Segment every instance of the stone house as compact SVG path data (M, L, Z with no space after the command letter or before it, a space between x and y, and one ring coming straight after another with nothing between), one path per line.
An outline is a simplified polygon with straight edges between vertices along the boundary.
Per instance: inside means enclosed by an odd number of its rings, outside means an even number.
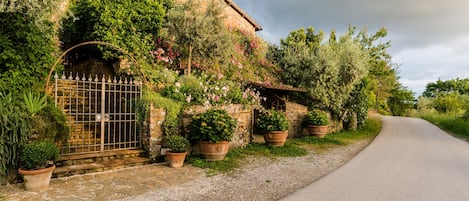
M221 1L221 5L223 9L223 13L225 16L225 24L229 27L239 29L247 32L251 34L253 34L257 31L261 31L262 27L253 19L245 12L234 2L231 0L213 0L216 1ZM209 1L205 0L201 1L201 9L205 9L206 8ZM175 0L180 3L186 2L189 0Z
M59 95L58 100L63 102L64 110L75 110L75 116L71 116L70 119L76 121L72 126L74 144L61 157L54 175L58 177L93 172L150 163L165 153L162 149L164 133L162 127L166 114L165 109L150 107L142 132L137 132L139 125L136 119L136 111L128 106L139 100L141 93L141 83L130 80L107 80L95 77L84 78L63 75L56 78L56 83L63 83L64 87L63 91L55 89ZM274 107L279 110L285 111L292 125L289 132L293 135L302 134L301 121L307 113L307 107L288 100L288 92L305 92L304 90L285 86L272 86L252 84L263 92L268 99L264 104L268 108ZM252 107L243 105L227 105L222 107L237 120L237 127L230 147L242 147L251 142L256 114ZM231 0L222 0L226 25L232 28L241 30L254 35L256 31L262 30L261 26L256 22ZM183 126L187 126L193 114L202 112L207 109L200 106L194 106L183 112ZM72 90L70 86L83 86L76 90ZM121 130L133 131L130 136ZM82 153L76 154L70 151L82 150ZM95 110L90 110L90 105L97 106ZM116 106L108 106L109 100ZM132 91L123 91L128 88ZM91 97L94 101L88 101ZM177 0L181 2L186 0Z

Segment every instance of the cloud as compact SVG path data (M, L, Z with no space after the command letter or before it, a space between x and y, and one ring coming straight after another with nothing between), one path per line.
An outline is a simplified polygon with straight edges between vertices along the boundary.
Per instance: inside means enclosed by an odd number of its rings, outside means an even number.
M257 21L264 29L258 34L269 42L278 43L281 38L285 38L288 33L301 27L307 27L311 26L329 32L333 30L343 34L350 24L361 28L366 27L371 34L382 27L388 28L388 36L385 40L390 40L392 47L388 50L393 56L393 62L401 64L400 71L401 81L404 85L408 85L412 90L422 91L427 83L439 79L447 79L469 76L469 55L469 11L469 1L463 0L358 0L293 0L289 1L281 0L235 0L235 2Z

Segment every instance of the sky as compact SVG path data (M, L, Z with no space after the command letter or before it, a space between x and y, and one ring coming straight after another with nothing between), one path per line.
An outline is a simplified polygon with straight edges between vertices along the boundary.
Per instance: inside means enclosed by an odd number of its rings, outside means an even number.
M417 97L425 90L427 83L434 82L440 79L469 78L469 1L465 0L233 0L261 26L263 30L256 33L269 42L278 44L281 38L286 38L291 31L304 27L313 27L317 30L321 29L328 33L332 30L336 30L338 34L345 32L350 24L360 29L366 28L369 34L375 33L382 26L388 30L388 35L381 42L391 41L391 47L387 50L392 56L392 62L400 66L398 70L398 75L402 84L414 92Z

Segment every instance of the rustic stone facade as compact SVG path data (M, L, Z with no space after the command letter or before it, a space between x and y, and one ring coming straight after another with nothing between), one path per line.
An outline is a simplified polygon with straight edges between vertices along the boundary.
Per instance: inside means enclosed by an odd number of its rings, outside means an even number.
M230 143L230 147L243 147L251 142L251 137L253 122L253 114L252 107L250 106L239 104L229 104L231 105L220 106L219 108L227 111L227 113L235 119L237 125L233 137L232 141ZM210 108L199 106L193 106L184 111L183 120L183 126L186 131L193 115L204 112Z
M295 137L302 136L304 133L302 125L302 122L306 116L308 112L308 110L307 106L306 106L292 102L288 102L284 103L286 104L286 115L290 123L289 136L290 137Z
M262 30L262 27L247 14L235 3L231 0L215 0L220 2L223 7L224 23L225 21L226 26L231 28L238 29L245 31L253 35L254 35L256 31L258 31ZM201 9L205 9L207 6L209 2L207 1L201 1ZM177 2L182 3L186 2L188 0L177 0Z
M308 133L306 129L302 127L302 122L309 112L307 106L292 102L286 102L286 114L289 121L290 122L289 137L299 137L303 136L308 135ZM343 122L339 120L332 119L330 113L325 112L327 114L329 121L328 129L327 133L330 133L339 132L344 129L343 128Z
M162 125L165 119L166 114L164 109L154 107L150 106L148 117L145 127L142 133L142 142L144 150L147 151L148 155L152 160L162 155L162 142L164 135L162 128ZM231 142L230 143L230 147L241 147L245 146L251 142L253 121L253 112L252 107L240 104L229 105L221 106L218 108L227 110L228 114L235 119L237 126ZM204 112L209 108L201 106L193 106L183 112L183 120L182 120L184 129L187 133L189 124L193 115Z
M147 120L144 124L144 128L142 132L142 145L143 149L147 152L149 158L155 160L159 156L161 152L163 135L162 124L165 120L166 114L165 110L160 108L154 108L151 103L147 116Z
M225 20L226 26L246 31L251 34L254 35L256 31L260 31L263 28L259 25L248 15L237 5L232 1L230 0L224 0L227 6L224 7Z

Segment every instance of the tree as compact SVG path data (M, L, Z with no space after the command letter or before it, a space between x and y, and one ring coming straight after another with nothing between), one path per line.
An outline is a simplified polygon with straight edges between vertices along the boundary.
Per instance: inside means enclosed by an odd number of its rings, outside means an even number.
M441 94L453 93L454 92L461 94L469 95L469 78L463 79L455 78L457 79L452 79L444 81L440 80L439 80L435 82L431 82L426 85L426 90L421 94L426 97L435 97Z
M187 73L190 75L193 65L203 68L215 67L224 62L229 61L230 53L232 45L229 34L222 22L221 5L213 0L205 3L199 0L187 1L174 7L168 11L167 22L165 26L167 33L167 37L181 53L181 58L186 62L187 68ZM207 5L206 9L203 5Z
M385 28L381 28L376 32L372 34L368 34L367 30L365 29L360 30L356 35L355 33L358 28L350 26L349 31L354 36L354 40L358 41L369 56L369 64L370 70L366 80L368 80L366 89L368 90L369 104L370 107L374 107L376 111L388 111L389 107L387 103L390 96L392 96L392 92L395 88L400 86L397 75L398 66L391 61L392 57L386 50L391 46L390 41L384 42L385 43L378 41L387 36L387 31Z
M311 26L308 30L301 29L291 32L287 38L281 41L281 45L279 49L281 55L278 63L283 70L282 76L285 83L310 89L310 96L319 101L322 107L334 112L340 116L344 115L344 111L341 109L355 86L361 79L365 77L368 71L367 63L368 59L366 52L361 47L359 43L353 40L349 32L337 40L332 39L328 41L324 41L324 33L320 30L317 34Z
M415 102L414 93L406 87L399 85L399 87L397 87L391 92L392 96L390 98L389 96L388 104L391 111L392 115L397 116L401 116L405 115L405 112L415 107Z
M61 36L63 44L63 48L67 49L82 42L94 40L108 42L122 48L132 54L139 58L150 58L150 52L155 49L156 44L155 42L163 23L166 14L164 5L167 1L159 0L144 0L140 1L124 0L117 0L113 1L103 0L77 0L75 4L72 8L74 15L65 21ZM100 52L105 59L115 59L117 56L114 51L100 47ZM99 54L89 50L87 54Z
M469 95L463 95L456 92L452 92L450 93L445 93L439 94L435 97L433 98L432 105L438 112L442 113L446 113L459 114L464 111L469 99Z
M53 25L50 21L42 17L50 15L50 13L43 13L40 11L32 11L27 7L23 7L19 5L17 9L13 9L8 12L0 12L0 48L0 92L9 93L18 93L25 89L37 88L41 87L49 69L53 62L58 49L54 40L56 34L54 30Z
M11 13L21 13L26 14L32 16L37 16L42 15L45 13L49 13L50 15L51 10L55 9L57 5L58 1L56 0L3 0L1 1L0 2L0 12Z

